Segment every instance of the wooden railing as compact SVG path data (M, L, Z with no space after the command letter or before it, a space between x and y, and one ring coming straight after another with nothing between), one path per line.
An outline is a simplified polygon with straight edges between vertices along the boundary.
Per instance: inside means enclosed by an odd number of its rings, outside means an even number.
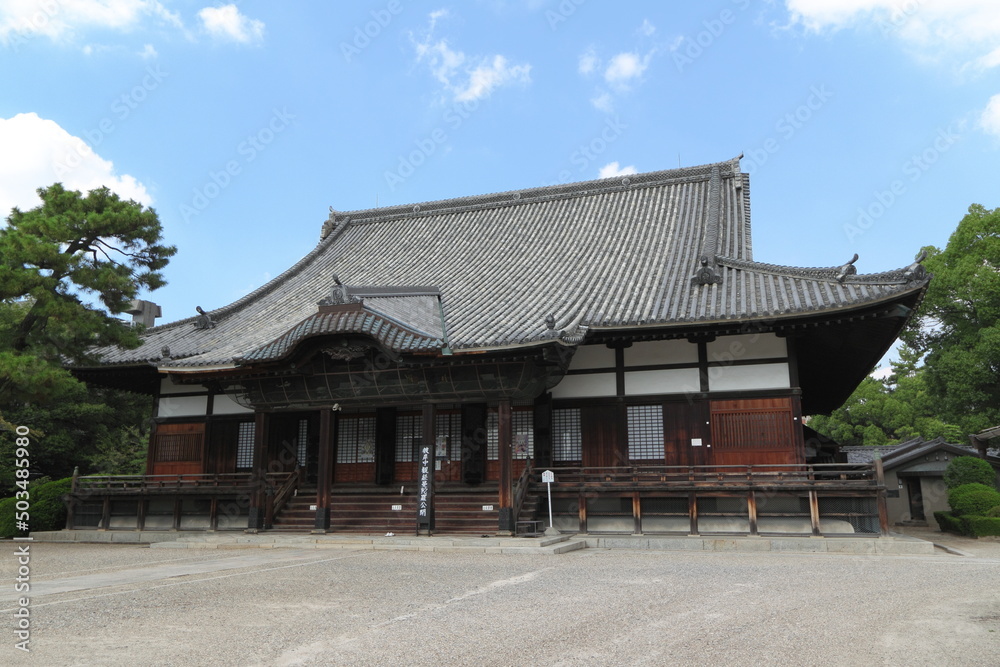
M265 526L270 527L273 523L273 518L279 514L287 502L294 494L297 488L301 474L301 467L296 467L277 487L272 495L268 494L268 504L266 508Z
M73 487L73 494L146 494L159 491L175 492L179 490L206 491L244 491L254 485L251 473L221 473L215 474L132 475L97 475L76 477ZM290 473L270 473L267 477L287 475Z
M512 511L513 521L517 521L521 511L525 497L530 487L532 479L532 459L527 459L523 472L515 484L513 491L513 507Z
M883 484L874 465L867 464L768 464L762 465L696 466L551 467L555 475L554 489L618 489L622 490L673 489L680 491L714 489L727 490L783 488L787 490L829 488L841 490L878 490ZM540 483L540 473L532 472L532 482Z

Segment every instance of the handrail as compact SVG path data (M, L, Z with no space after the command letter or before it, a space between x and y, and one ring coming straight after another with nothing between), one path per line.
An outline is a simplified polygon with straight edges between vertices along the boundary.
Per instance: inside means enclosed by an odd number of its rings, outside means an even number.
M671 488L696 489L700 488L795 487L822 488L826 487L878 489L885 485L873 464L754 464L748 465L577 467L551 467L556 476L555 488Z
M273 515L277 516L297 489L301 473L301 467L297 466L284 482L278 487L273 499Z
M512 515L515 522L519 516L525 498L529 487L532 471L532 459L526 459L525 467L521 475L514 486L513 501L513 510Z
M77 478L72 494L91 494L96 492L129 493L144 493L157 490L172 491L183 489L199 489L225 491L245 490L255 484L251 473L184 473L169 475L103 475L81 476ZM267 478L275 483L284 484L292 473L268 473Z

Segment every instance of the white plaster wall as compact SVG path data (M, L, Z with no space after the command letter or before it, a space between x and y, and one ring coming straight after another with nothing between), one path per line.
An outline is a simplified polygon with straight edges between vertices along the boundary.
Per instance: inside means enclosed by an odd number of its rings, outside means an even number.
M192 385L176 384L168 377L161 378L160 387L160 394L192 393L199 392L207 392L207 389L201 385Z
M207 396L196 396L192 397L161 397L159 400L157 416L162 417L201 416L206 415L207 409Z
M634 366L683 363L698 363L698 346L685 340L665 340L661 341L637 342L624 350L624 360L626 366Z
M604 345L586 345L578 347L571 360L569 369L574 370L603 368L614 368L615 364L615 355L614 350L609 348Z
M710 391L725 391L786 388L790 387L789 368L787 363L773 363L736 366L715 366L708 369Z
M708 361L713 362L727 362L745 360L771 358L787 358L787 344L785 338L780 338L771 332L761 334L746 334L727 336L722 336L707 344Z
M697 368L681 369L625 372L625 395L663 394L697 392L700 388L700 376Z
M214 396L213 405L213 415L238 414L253 413L253 410L242 406L235 402L232 398L224 394Z
M616 396L616 381L614 372L593 374L565 376L559 384L551 390L554 399L572 398Z

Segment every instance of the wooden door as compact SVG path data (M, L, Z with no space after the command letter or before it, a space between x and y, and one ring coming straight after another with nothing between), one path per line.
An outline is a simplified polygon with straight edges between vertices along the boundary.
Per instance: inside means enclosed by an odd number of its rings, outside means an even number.
M788 396L762 399L718 400L711 402L711 464L718 465L794 464L804 462L804 453L797 445L796 429L800 428L794 417L792 401Z
M583 467L611 467L628 465L627 458L622 455L618 436L619 428L619 407L615 405L602 405L600 406L590 406L581 410L582 461Z
M157 424L153 444L150 474L157 475L196 474L205 472L204 461L204 439L205 427L204 423L186 423L182 424Z
M706 465L710 442L708 424L708 411L706 403L702 402L672 402L664 404L664 455L665 465Z

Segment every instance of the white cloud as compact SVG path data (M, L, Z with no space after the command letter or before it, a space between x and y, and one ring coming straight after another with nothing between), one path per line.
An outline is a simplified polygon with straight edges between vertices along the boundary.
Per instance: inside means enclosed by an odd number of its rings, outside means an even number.
M655 33L656 29L654 25L647 19L644 19L642 24L639 29L639 33L644 36L649 37Z
M455 96L456 101L462 102L473 101L489 96L495 88L513 82L525 84L530 82L530 65L508 65L506 58L500 55L495 55L490 63L484 63L479 65L469 73L469 82L462 88L457 90Z
M530 84L531 64L510 64L505 56L498 54L490 56L467 56L464 52L452 49L446 39L434 39L433 32L439 20L450 16L446 10L439 10L430 14L429 29L419 42L411 35L418 62L425 64L451 97L457 102L471 102L487 97L497 88L509 84Z
M7 45L39 35L58 42L72 41L78 32L91 29L101 29L125 32L135 28L148 18L173 27L182 28L183 24L177 13L169 11L158 0L47 0L0 0L0 41Z
M873 26L884 36L896 36L922 56L939 55L941 50L963 54L973 53L972 62L979 67L995 67L1000 65L1000 56L996 46L1000 38L1000 9L996 0L785 0L792 22L800 24L813 31L834 30L863 26Z
M1000 138L1000 93L992 97L985 108L980 117L979 122L980 127L988 133Z
M604 77L608 84L625 87L632 81L639 78L648 67L652 54L647 54L644 58L633 52L624 52L616 55L611 59L604 73Z
M592 47L578 57L578 72L584 76L591 74L595 69L599 63L599 61L593 47Z
M124 199L133 199L147 205L152 204L152 198L144 185L131 176L117 174L113 163L98 156L85 141L70 134L54 121L40 118L36 113L22 113L8 119L0 118L0 144L5 148L0 155L0 218L5 219L14 206L27 210L41 204L35 191L38 187L46 187L56 182L62 182L66 188L84 192L105 185Z
M241 43L256 43L262 41L265 25L262 21L251 19L241 13L233 3L219 7L206 7L199 11L198 15L202 22L204 29L214 37Z
M612 113L614 109L613 98L607 91L600 91L597 95L590 100L591 104L597 109L605 113Z
M143 50L137 53L141 58L146 59L154 58L158 56L156 49L154 48L152 44L145 44Z
M636 167L632 165L621 167L619 166L619 162L615 161L604 166L600 169L598 178L603 179L638 173Z

